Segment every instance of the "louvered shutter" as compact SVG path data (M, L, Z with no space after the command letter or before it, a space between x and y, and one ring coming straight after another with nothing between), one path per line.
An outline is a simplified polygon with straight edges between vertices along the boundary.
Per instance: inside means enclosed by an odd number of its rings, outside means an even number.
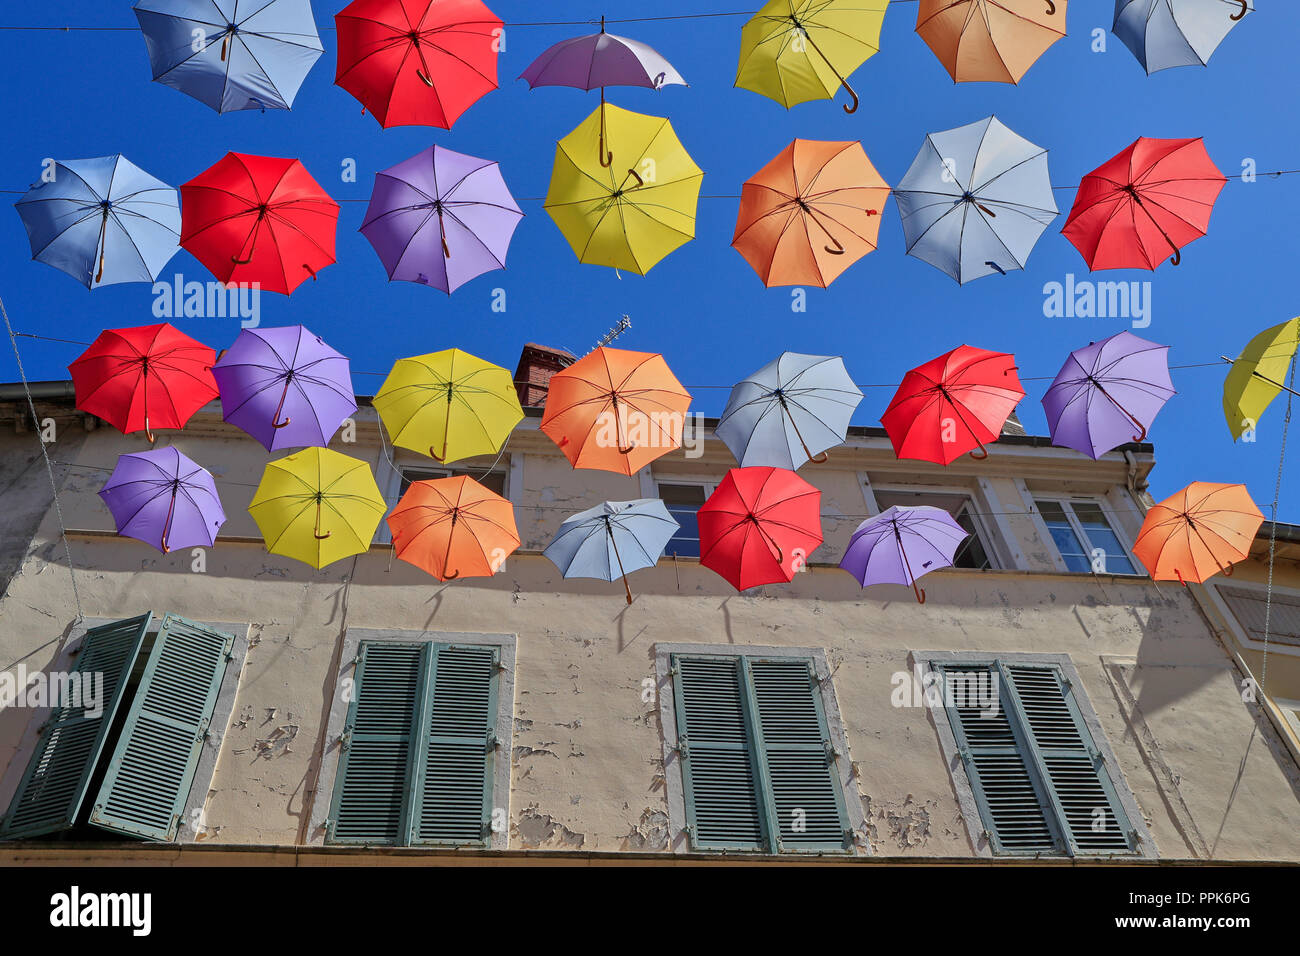
M981 707L980 703L992 703L992 696L981 702L978 689L995 687L996 669L985 666L942 669L945 702L968 779L995 851L1009 854L1058 853L1059 845L1044 808L1045 796L1025 758L1026 744L1016 733L1011 721L1010 699L999 692L997 707ZM967 681L964 687L954 684L960 680Z
M752 745L752 733L746 713L740 661L736 658L673 657L674 698L684 786L688 830L694 848L709 849L761 850L766 843Z
M498 651L492 648L434 645L432 657L432 679L428 682L427 733L416 771L415 805L411 811L410 842L414 844L486 844L489 836L495 744Z
M332 842L394 844L402 843L410 789L412 740L419 737L418 712L424 689L425 662L430 645L363 643L356 669L353 699L350 703L329 825L329 838Z
M1041 763L1042 773L1049 786L1051 800L1072 854L1130 853L1133 849L1128 819L1119 802L1103 760L1083 722L1071 688L1066 686L1055 668L1009 664L1002 668L1014 691L1019 710L1034 739L1035 758Z
M769 791L780 842L778 849L805 849L842 850L846 845L848 827L843 797L834 765L834 755L818 689L813 680L810 661L800 659L772 660L747 660L758 718L760 767Z
M66 829L73 825L126 686L133 665L152 617L151 613L87 630L71 672L88 679L95 674L102 674L102 714L88 717L84 708L54 707L39 737L32 758L20 782L0 830L0 837L11 838L38 836Z
M167 613L157 636L88 822L106 830L161 841L175 840L225 671L231 657L233 636Z

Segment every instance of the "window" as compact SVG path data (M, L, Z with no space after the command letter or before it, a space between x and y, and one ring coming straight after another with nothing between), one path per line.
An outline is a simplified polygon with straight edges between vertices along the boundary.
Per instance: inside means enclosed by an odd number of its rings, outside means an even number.
M396 497L399 501L413 482L466 475L500 496L505 497L506 472L502 470L492 470L484 474L482 469L472 469L403 467L399 469L400 481Z
M0 838L37 837L66 831L83 840L98 831L169 843L179 838L181 823L190 821L184 810L201 763L216 764L203 745L214 723L223 728L229 717L238 667L229 666L236 656L235 636L169 613L158 626L150 612L135 618L102 624L88 629L68 673L67 689L81 688L81 699L55 702L0 828ZM212 766L208 766L198 788L205 799ZM102 678L102 694L93 690Z
M667 556L700 557L700 545L697 512L700 506L704 504L713 489L709 485L666 482L658 482L658 494L664 502L670 514L681 526L670 540L665 552Z
M767 852L851 852L854 844L843 780L851 779L841 725L833 743L827 712L829 677L818 679L816 662L811 656L721 655L670 652L661 648L671 670L671 721L665 721L666 744L680 760L680 810L691 849Z
M977 519L973 502L968 495L894 490L875 490L874 494L877 504L882 511L893 506L911 507L922 506L932 506L948 512L970 536L959 547L955 554L953 566L958 568L985 569L993 567L990 557L986 534L981 522Z
M1216 584L1217 590L1242 629L1250 639L1262 642L1264 638L1267 597L1266 591ZM1268 615L1268 630L1270 643L1300 646L1300 597L1282 592L1275 588L1272 595L1272 605Z
M1088 726L1097 724L1072 667L1067 675L1060 663L1037 659L964 660L952 654L929 663L940 679L935 683L936 726L944 726L940 734L948 764L958 766L959 786L973 801L980 825L967 817L977 849L986 839L994 855L1050 855L1093 856L1154 854L1154 847L1107 744Z
M1068 500L1036 499L1034 504L1044 521L1057 550L1069 571L1079 573L1104 573L1133 575L1138 573L1126 549L1108 522L1100 505L1094 501L1072 499ZM1094 556L1098 559L1100 565L1094 569Z
M328 842L400 845L489 845L492 835L493 795L496 784L498 704L501 656L500 647L424 641L361 641L355 667L353 692L341 738L341 750L326 829Z

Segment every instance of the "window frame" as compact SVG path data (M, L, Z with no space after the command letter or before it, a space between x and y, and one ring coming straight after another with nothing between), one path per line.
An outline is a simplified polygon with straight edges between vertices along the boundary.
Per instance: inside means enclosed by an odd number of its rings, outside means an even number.
M959 497L964 498L969 509L969 516L989 564L988 569L952 568L961 571L1004 570L1004 565L998 550L989 522L985 520L975 493L972 489L957 485L947 486L912 485L897 483L871 484L871 504L875 515L884 512L877 497L878 493L899 495L906 494Z
M1068 574L1098 574L1094 571L1073 571L1069 569L1047 525L1046 519L1037 505L1040 501L1058 505L1062 510L1073 532L1082 544L1095 548L1078 518L1073 506L1075 502L1095 505L1099 510L1108 528L1118 542L1133 571L1127 572L1108 570L1102 573L1120 578L1137 579L1148 577L1143 565L1135 557L1128 537L1107 512L1108 501L1104 497L1093 495L1077 495L1050 493L1041 493L1029 490L1029 501L1046 543L1051 546L1053 558L1061 572Z
M506 823L505 830L492 829L490 839L483 846L464 844L435 844L393 845L393 849L408 849L413 851L464 850L506 850L509 843L511 782L514 732L517 635L512 633L485 633L426 631L348 627L343 638L338 666L334 676L329 713L318 751L320 769L313 792L307 845L338 847L371 845L387 847L391 844L332 843L326 841L328 821L333 803L342 753L341 743L351 705L344 690L354 678L362 643L393 643L463 645L495 648L499 652L495 715L492 722L497 746L493 761L492 804L487 810L490 824L498 810L504 810Z
M1231 629L1235 638L1243 648L1261 652L1265 649L1263 641L1255 637L1238 618L1227 598L1221 591L1220 587L1256 592L1263 598L1267 593L1267 584L1234 578L1224 580L1211 580L1204 582L1205 591L1209 594L1216 609ZM1281 641L1270 638L1268 653L1300 658L1300 643ZM1275 583L1273 587L1274 594L1281 593L1290 601L1300 602L1300 590L1280 586Z
M701 488L704 492L704 501L701 506L709 500L716 490L720 481L691 477L680 478L669 475L652 474L650 480L654 488L654 496L662 500L661 484L688 486ZM663 557L668 560L678 560L699 561L699 555L673 555L667 552L673 542L671 537ZM665 502L665 508L670 508Z
M1129 828L1135 832L1136 848L1128 853L1081 853L1071 856L1068 839L1060 832L1054 810L1048 814L1048 825L1059 838L1064 852L1032 852L996 851L982 811L982 801L968 775L958 742L959 735L946 706L925 706L936 733L975 856L992 859L1039 858L1089 860L1108 860L1157 859L1158 851L1136 798L1124 775L1076 668L1068 654L1024 653L992 655L984 652L914 651L909 654L910 672L930 679L939 666L992 667L1000 670L1010 666L1024 666L1043 669L1055 669L1060 679L1072 692L1071 696L1106 772L1115 797L1125 813ZM1023 732L1023 709L1017 704L1013 731L1019 740ZM1036 748L1029 748L1030 752L1020 754L1027 766L1035 759ZM1053 796L1048 799L1049 809L1057 799ZM1031 772L1036 791L1040 784Z
M846 729L834 691L831 671L823 648L740 645L722 647L713 644L656 643L654 649L655 681L662 739L665 786L669 823L668 844L670 852L681 854L779 857L872 855L867 826L855 769L851 760ZM848 828L853 835L846 848L838 851L813 848L738 850L695 848L692 844L688 829L687 798L683 765L678 747L679 739L675 685L672 663L674 657L697 657L806 660L812 665L818 692L815 699L824 720L833 749L833 765ZM760 804L771 799L771 793L759 792Z
M479 475L498 474L502 476L503 497L517 505L513 493L513 453L505 452L490 468L460 467L463 459L445 466L429 458L427 465L424 461L412 460L406 455L399 455L390 463L380 490L387 509L377 528L373 543L391 546L392 538L387 519L400 500L403 478L407 470L440 473L437 477L452 477L466 475L478 481ZM423 478L414 480L429 480Z

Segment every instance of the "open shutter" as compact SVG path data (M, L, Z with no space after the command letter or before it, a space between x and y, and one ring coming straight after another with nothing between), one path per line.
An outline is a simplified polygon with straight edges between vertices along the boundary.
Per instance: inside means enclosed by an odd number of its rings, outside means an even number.
M827 724L821 707L820 692L813 680L810 661L802 659L770 660L747 660L758 718L760 762L767 779L780 842L776 849L840 850L845 848L849 829Z
M160 628L88 822L106 830L161 841L175 840L224 674L231 657L234 637L168 613Z
M38 739L34 753L0 828L0 837L15 838L43 835L71 827L76 819L97 762L152 616L152 613L87 630L71 672L87 679L102 674L101 714L90 717L83 708L55 706Z
M418 712L424 689L424 663L429 651L428 645L363 643L357 664L353 698L350 704L328 829L330 842L347 843L402 844L410 789L412 740L418 733Z
M1011 721L1009 695L998 693L997 707L979 705L992 703L992 698L982 701L977 690L994 688L996 671L986 666L944 669L944 698L968 779L994 849L1007 854L1058 853L1060 848L1044 808L1045 796L1023 755L1027 750L1025 741L1018 737ZM967 681L965 687L954 686L954 679Z
M489 835L496 732L498 650L487 647L434 645L432 657L433 678L428 681L427 732L423 742L422 766L416 776L415 805L411 813L410 840L411 844L487 844Z
M673 657L674 694L680 755L682 762L688 831L694 848L711 849L762 850L766 843L752 748L753 739L744 704L740 661L736 658Z
M1003 666L1033 740L1037 758L1050 788L1053 805L1072 854L1132 853L1131 828L1100 755L1082 719L1071 689L1066 686L1055 668L1014 665Z

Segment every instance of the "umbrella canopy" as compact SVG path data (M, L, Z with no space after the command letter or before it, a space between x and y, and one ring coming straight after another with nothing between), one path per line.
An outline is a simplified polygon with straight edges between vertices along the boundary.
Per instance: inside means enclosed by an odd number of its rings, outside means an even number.
M91 288L123 282L152 282L179 248L181 217L176 189L147 174L119 154L97 158L54 162L41 182L32 186L15 204L26 230L33 259L54 266Z
M1125 331L1071 353L1042 400L1054 444L1075 449L1095 459L1118 446L1130 441L1144 441L1152 421L1168 399L1175 394L1168 368L1168 347L1147 341Z
M154 80L197 99L220 113L250 109L289 109L305 77L323 52L309 0L139 0L133 8L146 42Z
M679 526L669 513L662 500L648 498L617 502L607 502L567 518L544 553L566 577L585 577L608 581L621 577L625 586L627 604L633 601L626 575L640 569L654 566Z
M1231 575L1231 565L1247 557L1253 540L1263 521L1263 516L1243 485L1194 482L1148 511L1132 551L1154 579L1202 582L1217 573Z
M743 186L740 207L732 243L768 287L789 285L826 287L853 263L876 248L881 211L891 189L869 161L859 142L827 142L796 139Z
M1153 139L1143 137L1082 179L1062 233L1081 253L1092 271L1125 268L1154 269L1171 255L1174 266L1181 261L1180 248L1206 233L1215 201L1227 180L1209 158L1202 139Z
M214 350L165 324L101 331L88 348L68 368L75 387L76 407L108 422L124 434L144 430L151 443L154 439L152 428L180 429L199 408L216 398L219 391L211 370L216 358Z
M846 78L877 51L888 0L770 0L742 28L740 55L735 86L764 95L788 108L810 100L831 99L842 86L853 101L843 109L850 114L856 110L860 100Z
M1009 415L1024 396L1012 355L963 345L907 373L881 420L889 434L898 458L923 460L947 465L969 450L974 458L988 457L983 444L997 439ZM978 456L971 450L977 446L982 450Z
M387 519L396 556L426 571L441 581L455 578L491 576L520 544L512 504L468 476L455 476L438 479L413 482Z
M909 254L930 263L962 283L988 275L1022 269L1040 235L1057 214L1045 150L1014 133L993 116L962 127L930 134L895 192Z
M846 371L842 358L785 352L775 360L734 386L714 433L729 447L741 467L766 465L794 471L806 461L823 462L827 457L818 455L844 442L850 418L863 396Z
M113 516L118 534L138 539L165 553L173 549L212 546L219 529L226 519L212 475L172 446L120 456L111 475L99 493Z
M390 280L409 281L429 285L449 293L482 273L504 268L507 252L515 229L523 214L504 182L497 163L435 146L377 174L361 230L383 262Z
M268 463L248 509L265 540L269 552L302 561L318 569L345 557L367 551L386 507L368 463L324 448L314 447Z
M1116 0L1113 31L1133 53L1148 74L1172 67L1191 65L1207 65L1210 57L1232 28L1254 9L1253 0Z
M601 106L558 144L551 179L544 205L581 262L607 266L643 275L671 251L694 238L696 209L703 174L681 144L667 119L643 115L613 106ZM605 166L598 155L607 123L609 141L618 147L610 166Z
M893 506L863 522L854 532L839 566L853 575L864 586L886 583L911 585L918 603L925 603L925 590L917 586L915 579L934 570L952 566L957 549L969 535L947 511L930 506Z
M452 349L398 360L372 401L395 445L426 454L442 463L480 455L496 454L524 415L509 371L460 350Z
M183 206L181 244L225 284L257 284L264 290L288 294L335 260L335 232L340 208L316 182L298 160L231 153L181 187Z
M740 591L767 583L789 582L823 540L820 524L820 491L791 471L770 466L731 469L698 512L701 564L713 569Z
M954 82L979 81L1017 83L1050 46L1066 35L1067 0L920 0L915 30L948 71Z
M220 390L224 420L236 425L257 439L269 451L293 447L326 446L343 421L357 410L348 360L303 326L275 328L244 329L211 370Z
M482 96L497 88L497 58L503 43L503 23L481 0L355 0L334 17L339 41L335 83L355 97L384 127L419 125L450 129L459 117Z
M1223 407L1226 420L1235 440L1248 429L1253 429L1268 406L1283 390L1295 396L1294 368L1297 352L1300 348L1300 316L1266 330L1253 337L1237 359L1233 361L1223 386Z
M551 377L540 429L558 445L574 468L598 469L632 475L658 457L680 446L685 417L691 398L672 373L662 355L601 347Z

